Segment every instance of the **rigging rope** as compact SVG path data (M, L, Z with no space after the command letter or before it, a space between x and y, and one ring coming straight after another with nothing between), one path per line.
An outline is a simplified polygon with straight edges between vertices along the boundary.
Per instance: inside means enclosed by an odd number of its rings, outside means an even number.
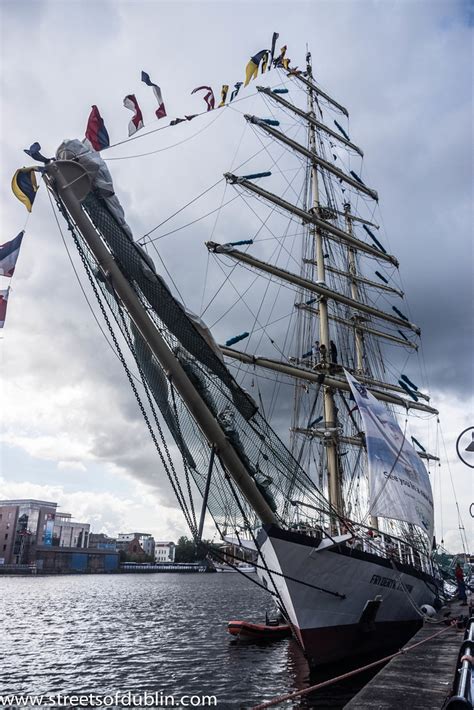
M449 625L439 631L416 643L405 647L394 653L370 663L356 669L311 686L302 690L282 695L264 703L255 706L250 710L264 710L267 708L282 704L289 700L293 700L307 695L320 689L351 677L369 669L379 666L396 657L404 654L446 632L447 630L452 629L452 625Z
M197 535L198 530L197 525L193 498L191 488L189 471L189 467L185 456L182 456L183 465L185 473L185 477L188 495L191 509L191 513L195 530ZM173 408L177 424L178 434L184 442L184 437L182 431L177 409L175 394L175 389L172 380L170 380L170 386Z
M149 404L170 466L168 466L135 384L133 376L123 354L106 310L96 286L88 261L82 246L76 234L72 223L67 212L59 201L58 206L66 221L90 282L93 291L110 334L120 361L124 369L146 425L177 499L186 521L194 537L197 532L189 515L167 444L145 379L135 352L130 342L128 343L136 362ZM124 322L125 336L129 341L128 330ZM123 320L123 313L119 305L120 316ZM174 480L169 470L174 474Z
M83 286L69 250L55 210L53 204L50 192L48 189L47 192L51 208L57 226L67 255L80 289L93 317L99 329L107 343L116 357L120 359L112 344L109 340L93 309L90 301ZM134 374L135 380L136 378Z
M210 123L195 133L174 144L140 154L118 157L103 158L107 161L113 161L139 158L157 154L179 146L192 140L201 134L213 125L223 114L221 111ZM136 136L138 138L143 137L151 133L162 130L171 126L170 125L159 128L144 134ZM124 143L129 141L127 140L121 142ZM134 136L129 140L133 140ZM114 146L122 144L118 143ZM196 115L202 115L201 113Z
M184 205L178 210L154 227L136 241L143 246L146 244L141 242L160 227L182 212L185 209L206 194L215 187L222 182L222 178L207 188L197 196Z

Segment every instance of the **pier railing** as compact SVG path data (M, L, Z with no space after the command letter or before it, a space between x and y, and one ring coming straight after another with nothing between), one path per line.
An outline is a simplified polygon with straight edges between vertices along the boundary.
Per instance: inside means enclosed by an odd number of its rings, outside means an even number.
M150 572L206 572L210 571L208 566L205 562L197 563L148 563L126 562L120 564L120 572L127 572L145 573Z
M473 706L472 687L472 682L471 680L473 668L474 646L474 617L470 617L463 642L460 649L453 688L453 695L448 702L446 706L446 710L462 710L467 709L472 710Z
M29 575L37 573L37 567L36 563L31 563L29 564L4 564L0 565L0 574L10 575L14 574L23 575Z

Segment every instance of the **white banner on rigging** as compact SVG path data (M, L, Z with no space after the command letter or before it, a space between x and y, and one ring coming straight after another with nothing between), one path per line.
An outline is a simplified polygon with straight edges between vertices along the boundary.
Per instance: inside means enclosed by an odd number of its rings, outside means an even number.
M400 520L412 523L423 529L431 540L434 526L433 501L430 481L426 468L416 452L408 442L391 412L368 391L366 387L346 371L344 371L360 413L365 431L369 469L370 511L372 515Z

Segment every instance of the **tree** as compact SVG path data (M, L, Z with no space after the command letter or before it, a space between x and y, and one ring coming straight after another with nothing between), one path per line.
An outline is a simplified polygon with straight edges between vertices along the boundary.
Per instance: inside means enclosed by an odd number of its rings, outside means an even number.
M181 536L179 539L175 549L175 562L192 562L195 560L196 546L192 540L185 536Z
M215 545L210 541L204 540L200 544L196 544L193 540L185 536L181 536L179 539L175 549L175 562L191 562L204 560L207 556L210 549L217 549Z

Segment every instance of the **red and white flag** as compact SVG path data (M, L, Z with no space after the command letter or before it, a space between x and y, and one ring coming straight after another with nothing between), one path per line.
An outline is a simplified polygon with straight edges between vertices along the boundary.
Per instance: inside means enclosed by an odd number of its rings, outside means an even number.
M9 288L0 291L0 328L3 328L4 326L6 315L7 305L9 292Z
M22 230L14 239L0 246L0 276L12 277L18 257L24 233Z
M191 95L199 91L204 90L207 92L203 98L206 103L207 107L207 111L213 110L215 107L215 99L213 91L211 87L207 86L199 86L192 90Z
M144 83L153 88L154 94L158 103L158 109L156 109L155 114L158 119L165 117L167 115L165 107L162 96L160 87L152 82L149 76L146 72L142 71L141 75L141 79Z
M135 95L127 95L124 99L123 106L134 112L134 116L129 123L128 127L128 131L129 137L136 133L139 130L144 127L143 118L142 112L136 99Z

